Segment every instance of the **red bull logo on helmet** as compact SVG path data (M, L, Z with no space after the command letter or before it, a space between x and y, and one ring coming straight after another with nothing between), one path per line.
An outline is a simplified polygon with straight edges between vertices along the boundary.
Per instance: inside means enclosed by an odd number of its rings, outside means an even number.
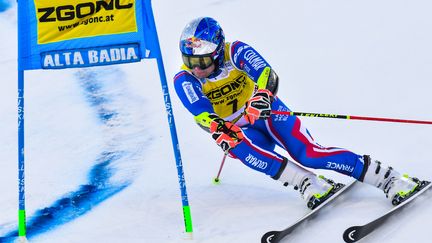
M188 48L192 48L192 49L201 47L201 39L195 37L191 37L187 39L186 42L185 46Z

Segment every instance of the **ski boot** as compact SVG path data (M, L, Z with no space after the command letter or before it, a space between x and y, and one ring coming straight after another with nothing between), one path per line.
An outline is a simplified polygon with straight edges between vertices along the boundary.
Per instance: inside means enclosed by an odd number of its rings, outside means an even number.
M284 170L280 173L278 180L285 184L283 186L293 185L295 190L299 190L302 198L306 201L307 207L311 209L314 209L344 186L343 184L337 183L322 176L318 176L312 172L305 169L290 161L287 161L285 168L281 168Z
M391 167L384 167L380 161L374 161L372 162L369 156L366 155L363 157L365 166L360 181L374 186L383 190L386 196L391 202L395 206L406 200L427 185L427 182L420 180L414 177L410 177L407 175L402 175Z
M315 175L314 177L306 178L302 183L303 188L300 186L300 192L302 196L307 202L307 208L314 209L333 195L345 185L341 183L336 183L332 180L328 179L321 175L317 176Z
M409 177L408 175L404 174L401 179L395 180L393 183L393 185L389 185L389 191L387 195L391 200L392 198L392 204L395 206L405 201L415 194L420 191L430 183L429 181L422 181L415 177ZM409 180L408 184L413 185L414 185L412 189L406 187L406 185L402 185L402 188L403 187L407 188L401 190L401 186L396 184L403 184L400 182L404 180ZM394 193L390 192L392 191L396 192ZM395 194L392 196L390 195Z

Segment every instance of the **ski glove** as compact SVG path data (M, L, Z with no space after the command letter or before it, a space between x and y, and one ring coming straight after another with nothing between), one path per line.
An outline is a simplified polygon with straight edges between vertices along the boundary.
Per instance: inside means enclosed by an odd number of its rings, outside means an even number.
M218 145L227 153L241 142L244 138L243 132L242 132L241 128L235 125L220 118L214 118L210 125L210 132Z
M273 95L269 90L263 89L259 89L253 96L252 98L247 101L245 109L245 113L244 117L250 124L254 124L256 120L261 119L266 119L270 117L271 113L271 104L273 100Z

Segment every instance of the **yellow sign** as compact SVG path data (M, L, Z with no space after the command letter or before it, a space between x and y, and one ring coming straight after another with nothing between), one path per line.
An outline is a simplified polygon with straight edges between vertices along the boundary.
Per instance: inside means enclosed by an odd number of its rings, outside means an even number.
M124 33L137 32L136 14L135 9L136 0L40 0L34 0L35 4L38 28L38 44L43 44L73 39L98 36Z

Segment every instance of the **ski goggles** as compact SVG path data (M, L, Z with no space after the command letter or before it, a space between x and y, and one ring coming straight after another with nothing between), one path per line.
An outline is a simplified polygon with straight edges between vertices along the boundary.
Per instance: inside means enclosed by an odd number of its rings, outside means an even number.
M190 69L192 69L196 67L198 67L203 70L206 69L211 66L214 62L213 58L211 54L207 55L202 55L198 56L188 55L182 54L183 63Z

